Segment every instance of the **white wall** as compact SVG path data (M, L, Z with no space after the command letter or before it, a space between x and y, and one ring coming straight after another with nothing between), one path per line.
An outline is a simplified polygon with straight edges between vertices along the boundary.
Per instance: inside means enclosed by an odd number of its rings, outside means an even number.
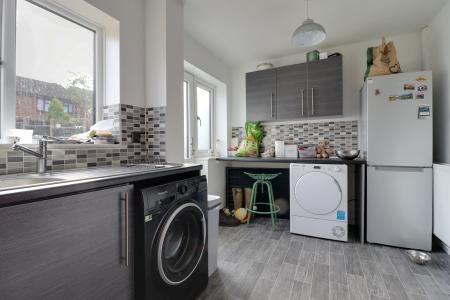
M186 32L184 32L184 60L188 61L191 64L212 76L228 85L230 81L231 77L231 67L209 50L196 40L189 34Z
M145 65L146 80L145 91L145 102L148 107L153 107L166 106L167 91L166 82L166 5L164 1L143 0L145 4L145 52L146 56Z
M167 85L167 105L166 116L167 120L166 127L166 152L168 161L180 163L184 161L184 137L183 122L179 122L183 119L183 81L184 77L183 56L183 3L177 0L164 0L166 3L166 45L167 49L166 53L167 67L166 71Z
M345 45L325 50L330 54L336 52L340 52L343 56L343 95L344 99L343 118L348 119L359 119L359 91L362 86L364 73L366 69L366 51L368 47L375 46L381 42L377 40ZM387 36L387 40L393 40L395 43L399 60L404 72L422 70L422 45L420 32L415 32L396 36ZM256 61L233 67L232 72L232 95L231 126L244 126L246 112L245 101L245 73L256 70L256 66L262 61ZM268 62L273 63L275 67L305 62L307 57L305 53L298 54L274 59L269 59L263 62Z
M450 177L450 81L449 73L450 69L450 1L439 13L434 19L428 27L423 30L423 42L424 62L425 68L433 70L433 95L434 107L433 111L434 123L434 161L447 164L435 164L433 172L434 174L434 205L433 209L434 215L433 232L448 248L450 245L450 224L449 217L450 211L448 182Z
M191 73L202 80L212 83L216 87L215 120L215 140L216 155L221 156L226 155L228 142L231 134L228 126L231 107L229 96L231 93L231 68L219 58L193 38L186 32L184 34L184 50L185 70Z
M145 59L144 42L145 38L144 33L144 4L143 0L85 0L89 3L120 21L120 93L121 103L144 107L145 103L145 68L144 63Z
M179 121L183 119L183 95L182 86L184 73L183 60L183 2L178 0L145 0L145 33L146 41L145 46L146 60L145 64L146 84L146 102L147 107L166 106L166 156L168 161L173 162L184 162L183 145L183 122Z
M424 45L425 68L433 70L433 75L434 125L434 161L442 163L450 164L450 76L449 78L450 67L450 1L440 12L431 23L423 32L424 38Z

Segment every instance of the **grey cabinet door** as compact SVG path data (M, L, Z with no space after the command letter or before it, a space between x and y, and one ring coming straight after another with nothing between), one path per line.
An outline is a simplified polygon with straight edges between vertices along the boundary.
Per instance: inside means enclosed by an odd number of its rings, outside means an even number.
M125 202L125 194L131 195L131 186L122 186L114 188L14 206L0 208L0 293L2 299L133 299L133 257L129 254L133 253L132 244L133 205L130 197ZM126 263L127 237L128 241L128 267ZM125 222L128 212L128 235ZM128 210L124 207L128 201Z
M277 69L277 95L276 104L277 120L286 120L299 119L308 117L307 84L307 64L297 64L294 65L283 67Z
M342 59L341 55L323 60L308 63L308 86L309 116L311 118L325 116L338 116L343 114L343 94Z
M268 121L276 119L276 70L273 69L268 70L246 73L246 117L247 121Z

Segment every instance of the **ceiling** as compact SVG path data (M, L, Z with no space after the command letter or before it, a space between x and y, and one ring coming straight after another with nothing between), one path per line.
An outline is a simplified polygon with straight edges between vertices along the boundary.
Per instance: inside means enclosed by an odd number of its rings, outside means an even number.
M290 39L294 30L302 23L306 15L306 0L185 0L184 23L185 31L227 63L231 65L280 57L306 51L293 47ZM327 32L327 38L320 48L328 48L345 44L376 39L384 35L388 36L420 30L428 24L448 0L376 0L310 0L310 17L324 26Z

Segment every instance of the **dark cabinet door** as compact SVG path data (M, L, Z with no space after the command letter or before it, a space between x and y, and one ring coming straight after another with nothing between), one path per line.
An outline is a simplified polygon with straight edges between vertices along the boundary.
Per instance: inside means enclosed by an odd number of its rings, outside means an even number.
M284 67L277 69L277 95L276 104L277 120L286 120L299 119L308 117L307 84L307 64L298 64Z
M246 117L247 121L268 121L276 119L276 70L273 69L268 70L246 73Z
M342 56L337 56L326 59L308 63L308 92L309 114L310 118L325 116L335 116L342 115L343 111L343 90L342 67Z
M133 270L132 227L134 214L131 196L131 186L122 186L109 189L3 208L0 209L0 298L5 299L133 299Z

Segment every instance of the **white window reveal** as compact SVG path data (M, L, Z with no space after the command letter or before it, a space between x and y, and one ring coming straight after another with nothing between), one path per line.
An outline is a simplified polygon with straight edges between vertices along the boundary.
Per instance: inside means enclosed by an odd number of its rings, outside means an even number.
M119 65L119 22L82 0L6 0L0 0L0 5L3 9L0 13L3 19L2 58L1 113L1 142L10 142L10 129L23 129L32 130L34 136L49 135L57 137L68 137L75 134L88 131L91 126L102 117L103 105L119 103L118 73Z
M213 85L200 80L191 74L186 72L185 75L185 80L183 85L184 89L184 123L185 159L191 159L212 156L214 152L214 115L215 89Z

